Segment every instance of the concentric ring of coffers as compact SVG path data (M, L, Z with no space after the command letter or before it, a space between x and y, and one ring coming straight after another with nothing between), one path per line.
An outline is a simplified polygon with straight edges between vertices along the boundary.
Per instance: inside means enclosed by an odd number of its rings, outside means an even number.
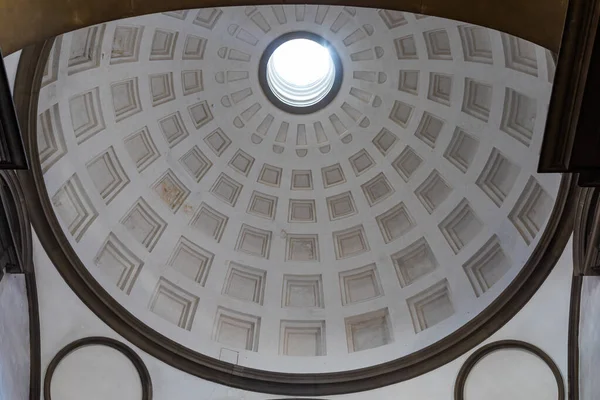
M476 317L510 285L539 243L557 197L561 177L535 173L555 67L548 51L516 37L459 22L394 11L331 6L275 5L177 11L110 22L57 37L49 57L38 102L38 157L46 189L63 232L88 271L119 304L154 331L194 351L219 360L261 370L295 373L337 372L376 365L417 352L445 338ZM328 41L344 68L339 90L327 105L307 115L289 113L275 106L266 96L258 79L261 57L271 43L286 32L310 32Z

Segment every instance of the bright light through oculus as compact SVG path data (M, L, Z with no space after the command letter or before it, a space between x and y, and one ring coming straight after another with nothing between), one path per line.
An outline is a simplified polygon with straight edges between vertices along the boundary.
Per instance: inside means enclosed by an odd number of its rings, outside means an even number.
M315 41L307 39L300 38L286 41L274 50L268 62L267 69L267 81L272 92L283 102L289 105L299 107L307 107L315 104L325 97L332 87L335 79L335 66L328 49Z

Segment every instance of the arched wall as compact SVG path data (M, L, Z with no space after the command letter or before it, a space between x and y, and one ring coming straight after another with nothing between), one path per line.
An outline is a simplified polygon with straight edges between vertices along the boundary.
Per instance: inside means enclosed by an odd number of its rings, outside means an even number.
M203 394L202 398L208 400L263 400L280 399L280 396L244 391L213 383L190 375L173 368L140 350L114 332L89 310L66 285L52 264L36 236L34 242L34 259L39 281L46 283L39 288L42 334L42 373L58 351L67 344L82 337L99 335L114 338L126 344L138 353L148 368L152 379L154 399L159 400L175 398L182 400L198 399L198 392ZM357 400L367 398L375 400L407 400L412 399L451 400L455 381L459 370L470 354L487 343L507 339L517 339L531 343L546 352L558 366L564 381L567 375L567 339L569 302L572 268L572 247L569 243L552 273L527 305L507 324L478 347L442 367L414 379L367 392L335 396L327 396L322 398ZM499 369L489 376L490 381L494 381L503 375Z

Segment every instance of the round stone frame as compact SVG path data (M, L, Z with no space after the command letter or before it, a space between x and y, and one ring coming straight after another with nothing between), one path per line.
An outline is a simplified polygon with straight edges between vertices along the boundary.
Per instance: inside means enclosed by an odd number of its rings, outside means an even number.
M280 109L290 114L303 115L314 113L326 107L337 95L341 87L343 80L343 66L340 58L334 46L328 41L321 36L311 32L305 31L294 31L282 35L273 40L265 49L260 59L258 69L258 74L259 84L263 93L271 103ZM268 84L267 75L267 68L268 62L273 52L283 43L293 39L306 39L311 40L329 49L330 53L335 69L335 75L333 85L325 97L318 102L310 106L304 107L298 107L287 104L281 101L273 92Z
M67 356L78 349L88 346L104 346L112 348L118 351L130 360L139 375L142 389L142 400L152 400L153 396L153 391L151 378L148 370L144 363L137 353L123 343L111 338L105 337L86 337L72 342L61 349L53 358L47 368L44 380L44 399L48 400L52 400L51 393L51 385L53 376L56 369L62 360Z
M324 396L365 391L408 380L433 370L455 359L481 343L508 322L529 300L543 283L561 256L573 230L575 204L579 190L570 174L564 174L552 214L537 246L520 272L499 297L477 316L450 335L427 347L406 356L374 366L354 370L326 373L284 373L243 367L212 358L185 347L151 329L110 296L92 276L72 248L58 222L47 192L38 156L37 139L38 98L44 68L52 46L53 38L45 42L25 48L21 54L14 94L14 100L31 169L20 176L32 223L47 254L67 284L98 317L119 335L143 351L176 368L193 375L220 384L251 391L288 396Z
M490 354L497 351L515 349L525 351L534 355L541 359L549 368L554 376L557 384L558 394L558 400L565 400L565 391L564 382L559 368L549 355L539 348L530 343L517 340L503 340L490 343L482 347L469 356L462 366L457 376L454 389L454 400L465 400L465 386L467 378L471 371L481 359Z

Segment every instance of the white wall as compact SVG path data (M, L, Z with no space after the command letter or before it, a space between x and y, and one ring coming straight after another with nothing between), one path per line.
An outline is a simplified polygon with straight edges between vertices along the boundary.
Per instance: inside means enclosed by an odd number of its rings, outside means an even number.
M29 377L30 355L28 308L28 303L24 276L6 274L0 282L0 400L26 400L29 395Z
M559 263L542 287L527 305L513 319L486 342L504 339L518 339L530 342L547 352L559 366L565 378L567 369L567 341L569 298L572 269L572 248L570 242ZM43 250L38 239L34 236L34 258L38 284L42 340L42 374L56 352L73 340L92 335L108 336L126 342L97 318L65 284ZM179 371L136 349L150 371L154 387L154 400L176 399L180 400L267 399L281 397L241 391L208 382ZM373 399L412 400L416 399L447 400L451 398L457 372L468 355L468 354L434 371L412 380L372 391L368 396ZM496 384L505 371L506 362L501 362L496 370L487 366L489 381L483 380L476 385ZM538 382L541 389L547 380L547 370L534 370L529 373L529 382ZM364 392L351 395L333 396L328 398L365 399ZM541 396L538 400L549 400Z

